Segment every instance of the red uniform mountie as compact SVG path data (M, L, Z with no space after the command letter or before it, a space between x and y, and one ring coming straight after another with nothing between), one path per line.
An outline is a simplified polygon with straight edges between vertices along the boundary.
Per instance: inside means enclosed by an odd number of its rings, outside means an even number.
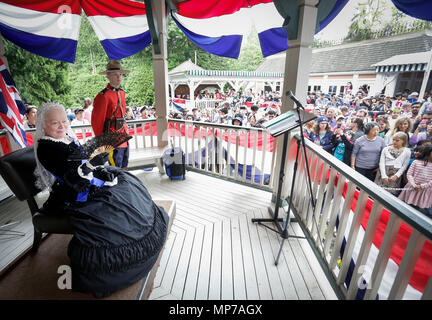
M125 92L121 89L117 89L113 88L110 84L107 84L106 88L99 93L95 98L93 103L93 107L91 123L93 130L95 135L100 135L103 131L105 122L110 119L121 118L125 115ZM127 133L127 126L128 125L124 124L122 129L116 131ZM117 107L119 98L119 93L121 98L120 105L115 114L113 114ZM118 148L125 148L129 145L126 141L125 143L121 144ZM114 121L111 126L111 131L115 131Z

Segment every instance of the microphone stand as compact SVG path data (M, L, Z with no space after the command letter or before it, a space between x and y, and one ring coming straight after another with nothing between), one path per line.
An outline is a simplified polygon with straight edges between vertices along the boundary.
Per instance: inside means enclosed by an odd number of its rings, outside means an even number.
M300 141L297 141L297 146L296 159L294 164L290 195L289 198L289 206L287 215L286 219L283 224L283 229L281 234L282 240L277 257L275 261L275 265L277 265L280 257L285 240L291 237L304 238L304 237L295 236L289 235L288 231L288 227L290 223L290 215L292 204L293 195L298 165L298 160L301 146L302 148L304 157L307 176L308 187L310 195L310 199L313 210L315 212L316 203L313 197L311 181L307 155L303 129L303 122L302 122L300 110L303 110L305 113L305 108L295 96L288 90L287 94L296 104L296 109L298 116L298 120L300 131Z
M298 160L301 146L303 147L304 156L306 163L308 163L304 140L303 129L303 123L301 119L301 115L300 110L306 111L301 104L289 90L287 94L297 105L296 111L297 111L298 118L297 122L300 127L301 141L298 141L297 146L296 159L294 164L290 195L289 200L289 206L287 216L285 219L278 218L279 208L281 200L281 194L283 183L285 173L284 173L287 149L288 135L288 129L284 133L283 144L279 176L279 182L275 205L274 215L270 206L268 209L271 217L270 219L252 219L252 222L256 222L261 225L281 235L282 240L277 257L274 264L277 265L279 260L283 245L285 240L289 238L305 238L301 236L291 235L288 232L288 228L290 221L290 213L292 205L292 200L298 164ZM306 166L307 171L308 185L314 210L315 210L315 204L312 195L312 191L310 175L308 166ZM262 223L264 222L272 222L276 225L277 229L272 228ZM282 227L280 226L279 222L282 222Z

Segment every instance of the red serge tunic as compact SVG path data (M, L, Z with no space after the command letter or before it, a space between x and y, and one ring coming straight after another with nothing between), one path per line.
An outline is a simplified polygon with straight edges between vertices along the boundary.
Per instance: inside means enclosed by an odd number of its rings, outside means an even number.
M124 117L125 113L125 92L121 89L117 89L108 84L105 89L100 92L95 98L93 104L93 108L91 122L92 127L95 135L100 135L103 131L105 121L111 119L111 117L116 118ZM127 126L128 125L124 124L123 128L117 131L127 133ZM119 98L120 93L121 101L120 106L114 115L113 114L117 107ZM121 144L118 148L125 148L129 145L126 141L125 143ZM111 126L111 131L116 131L114 127L115 126Z

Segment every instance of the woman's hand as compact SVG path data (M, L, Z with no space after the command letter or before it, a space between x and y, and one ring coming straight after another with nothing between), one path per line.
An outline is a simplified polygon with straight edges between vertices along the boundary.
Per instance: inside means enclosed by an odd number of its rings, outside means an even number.
M398 177L395 175L394 175L390 177L389 180L389 181L394 182L396 181Z
M383 178L382 181L384 184L389 184L389 178Z

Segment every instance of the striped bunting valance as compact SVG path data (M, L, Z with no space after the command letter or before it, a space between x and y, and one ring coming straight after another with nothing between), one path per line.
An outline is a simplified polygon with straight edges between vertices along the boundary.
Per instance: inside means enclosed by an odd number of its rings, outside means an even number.
M223 77L248 77L279 78L283 78L285 74L277 72L266 72L244 71L237 71L217 70L189 70L186 74L194 76Z
M398 65L378 66L376 67L376 71L377 73L390 72L407 72L424 71L426 67L426 63L420 63L416 64L408 64Z

